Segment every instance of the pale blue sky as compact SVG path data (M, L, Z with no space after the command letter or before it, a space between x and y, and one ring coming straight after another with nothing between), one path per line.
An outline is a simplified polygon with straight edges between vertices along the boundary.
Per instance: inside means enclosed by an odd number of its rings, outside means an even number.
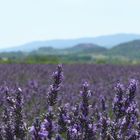
M42 40L70 38L89 37L108 34L121 33L140 33L140 0L0 0L0 47L10 46L14 46L28 42L38 40Z

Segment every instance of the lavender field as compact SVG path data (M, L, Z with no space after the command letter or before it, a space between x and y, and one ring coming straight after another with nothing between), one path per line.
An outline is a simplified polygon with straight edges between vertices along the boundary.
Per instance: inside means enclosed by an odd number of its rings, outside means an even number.
M47 65L35 64L31 65L23 64L1 64L0 67L0 134L0 140L140 140L140 116L139 112L140 104L140 87L139 83L140 79L140 66L128 66L106 65L84 64L60 65Z

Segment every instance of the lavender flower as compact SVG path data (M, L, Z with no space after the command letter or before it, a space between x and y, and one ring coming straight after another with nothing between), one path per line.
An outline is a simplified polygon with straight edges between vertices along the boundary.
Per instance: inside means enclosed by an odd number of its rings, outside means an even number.
M4 111L3 115L4 129L4 136L5 140L14 140L13 126L12 119L12 114L13 116L12 111L14 101L12 97L9 96L9 91L8 87L6 87L4 88L6 96L5 94L5 100Z
M85 135L83 140L92 140L97 139L96 136L96 134L94 130L95 129L93 125L94 124L91 124L89 123L86 130L85 131Z
M14 123L15 121L14 126L14 133L16 137L17 138L21 140L24 140L26 135L25 124L23 120L23 115L22 106L23 100L22 102L22 97L21 93L22 95L22 90L19 88L15 91L16 97L14 105L14 110L13 108L14 114Z
M91 95L91 91L88 89L89 85L87 82L84 82L82 86L82 91L80 92L82 97L81 108L82 113L79 119L80 119L81 126L82 128L82 132L84 135L83 134L83 139L85 140L89 139L89 136L91 132L90 131L89 124L89 120L88 116L89 112L89 98Z
M80 91L82 98L81 108L82 114L84 117L87 117L89 112L89 102L88 101L91 94L90 90L88 90L89 84L86 82L84 82L82 86L82 91Z
M76 123L75 125L69 127L68 131L67 132L67 140L80 140L80 134L77 128L77 127Z
M131 102L134 98L136 94L137 84L138 83L135 79L131 79L129 84L128 91L128 97Z
M63 133L65 133L67 130L67 116L65 108L61 107L59 107L59 111L58 122L58 128L59 126L58 130L60 134Z
M30 131L32 138L32 140L43 140L43 138L47 138L48 134L48 132L44 129L45 128L41 126L41 121L40 123L39 118L36 118L34 123L32 127L31 126Z
M134 102L134 100L136 93L137 85L137 81L133 79L131 79L127 90L127 96L125 102L125 106L126 108L129 107L132 102Z
M124 86L121 84L119 82L115 88L116 90L116 94L114 98L113 105L113 110L116 117L116 121L122 117L123 115L124 117L125 112L124 99L123 98L124 90Z
M101 98L102 111L105 112L106 108L105 99L102 95Z
M49 106L52 106L56 104L57 96L58 92L60 89L63 78L62 65L58 65L57 70L57 71L53 73L53 83L54 84L50 85L48 95L48 102Z
M134 130L130 130L129 136L127 136L127 140L139 140L140 137L138 131L133 129Z
M54 131L55 127L54 129L53 119L54 115L53 115L52 111L49 111L46 115L46 116L42 124L42 125L44 128L48 133L47 138L50 140L52 139Z
M3 140L2 132L3 134L2 129L0 126L0 140Z
M57 135L55 139L56 140L63 140L61 136L59 135Z
M4 110L3 118L4 126L4 136L5 140L14 140L13 128L12 125L11 118L11 114L8 113L10 113L8 109L5 107Z
M100 119L99 124L100 132L101 140L103 140L107 138L109 134L110 136L111 134L109 132L109 130L111 126L111 122L110 118L109 118L105 116L101 116Z

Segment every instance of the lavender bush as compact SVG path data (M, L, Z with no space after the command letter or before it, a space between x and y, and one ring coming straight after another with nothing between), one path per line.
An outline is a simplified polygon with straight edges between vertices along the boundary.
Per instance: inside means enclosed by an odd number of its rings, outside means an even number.
M50 65L0 65L0 72L6 68L3 75L0 75L1 80L0 95L0 102L1 106L0 109L1 115L0 122L0 140L140 140L140 117L139 110L140 102L138 102L139 96L139 87L138 83L139 79L138 75L140 74L139 70L139 66L117 66L107 65L109 66L101 65L64 65L64 71L62 65L58 65L50 80L48 76L55 67ZM65 79L64 80L63 71L65 75ZM28 68L28 71L24 70ZM36 80L33 78L36 77Z

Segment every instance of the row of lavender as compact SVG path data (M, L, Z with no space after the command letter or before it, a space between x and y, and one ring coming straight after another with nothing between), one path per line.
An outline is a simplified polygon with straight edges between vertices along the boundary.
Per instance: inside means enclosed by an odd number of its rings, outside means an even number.
M1 93L5 95L2 101L3 105L3 111L1 127L0 139L5 140L27 140L32 138L34 140L51 140L55 139L80 140L99 140L97 139L106 140L135 140L140 139L140 127L138 106L135 97L137 86L136 80L131 80L127 88L123 85L119 83L115 86L116 94L113 101L109 94L102 93L105 96L100 96L100 99L97 104L95 100L99 97L95 96L95 91L89 89L89 84L83 79L81 90L79 95L76 95L65 93L68 99L62 96L63 95L62 90L69 90L69 87L64 88L65 85L63 81L64 77L63 76L62 67L63 66L59 65L56 72L53 73L53 77L52 84L48 87L49 91L47 93L46 86L38 87L38 83L32 81L29 86L21 90L17 84L15 90L5 84L1 89ZM31 127L31 121L33 117L37 117ZM104 81L106 85L110 86L110 84ZM46 101L41 104L40 100L41 101ZM22 96L24 100L24 107L23 103ZM35 95L38 98L34 98ZM75 101L70 101L70 99L73 100ZM27 102L28 106L25 104ZM26 109L29 108L30 110Z

